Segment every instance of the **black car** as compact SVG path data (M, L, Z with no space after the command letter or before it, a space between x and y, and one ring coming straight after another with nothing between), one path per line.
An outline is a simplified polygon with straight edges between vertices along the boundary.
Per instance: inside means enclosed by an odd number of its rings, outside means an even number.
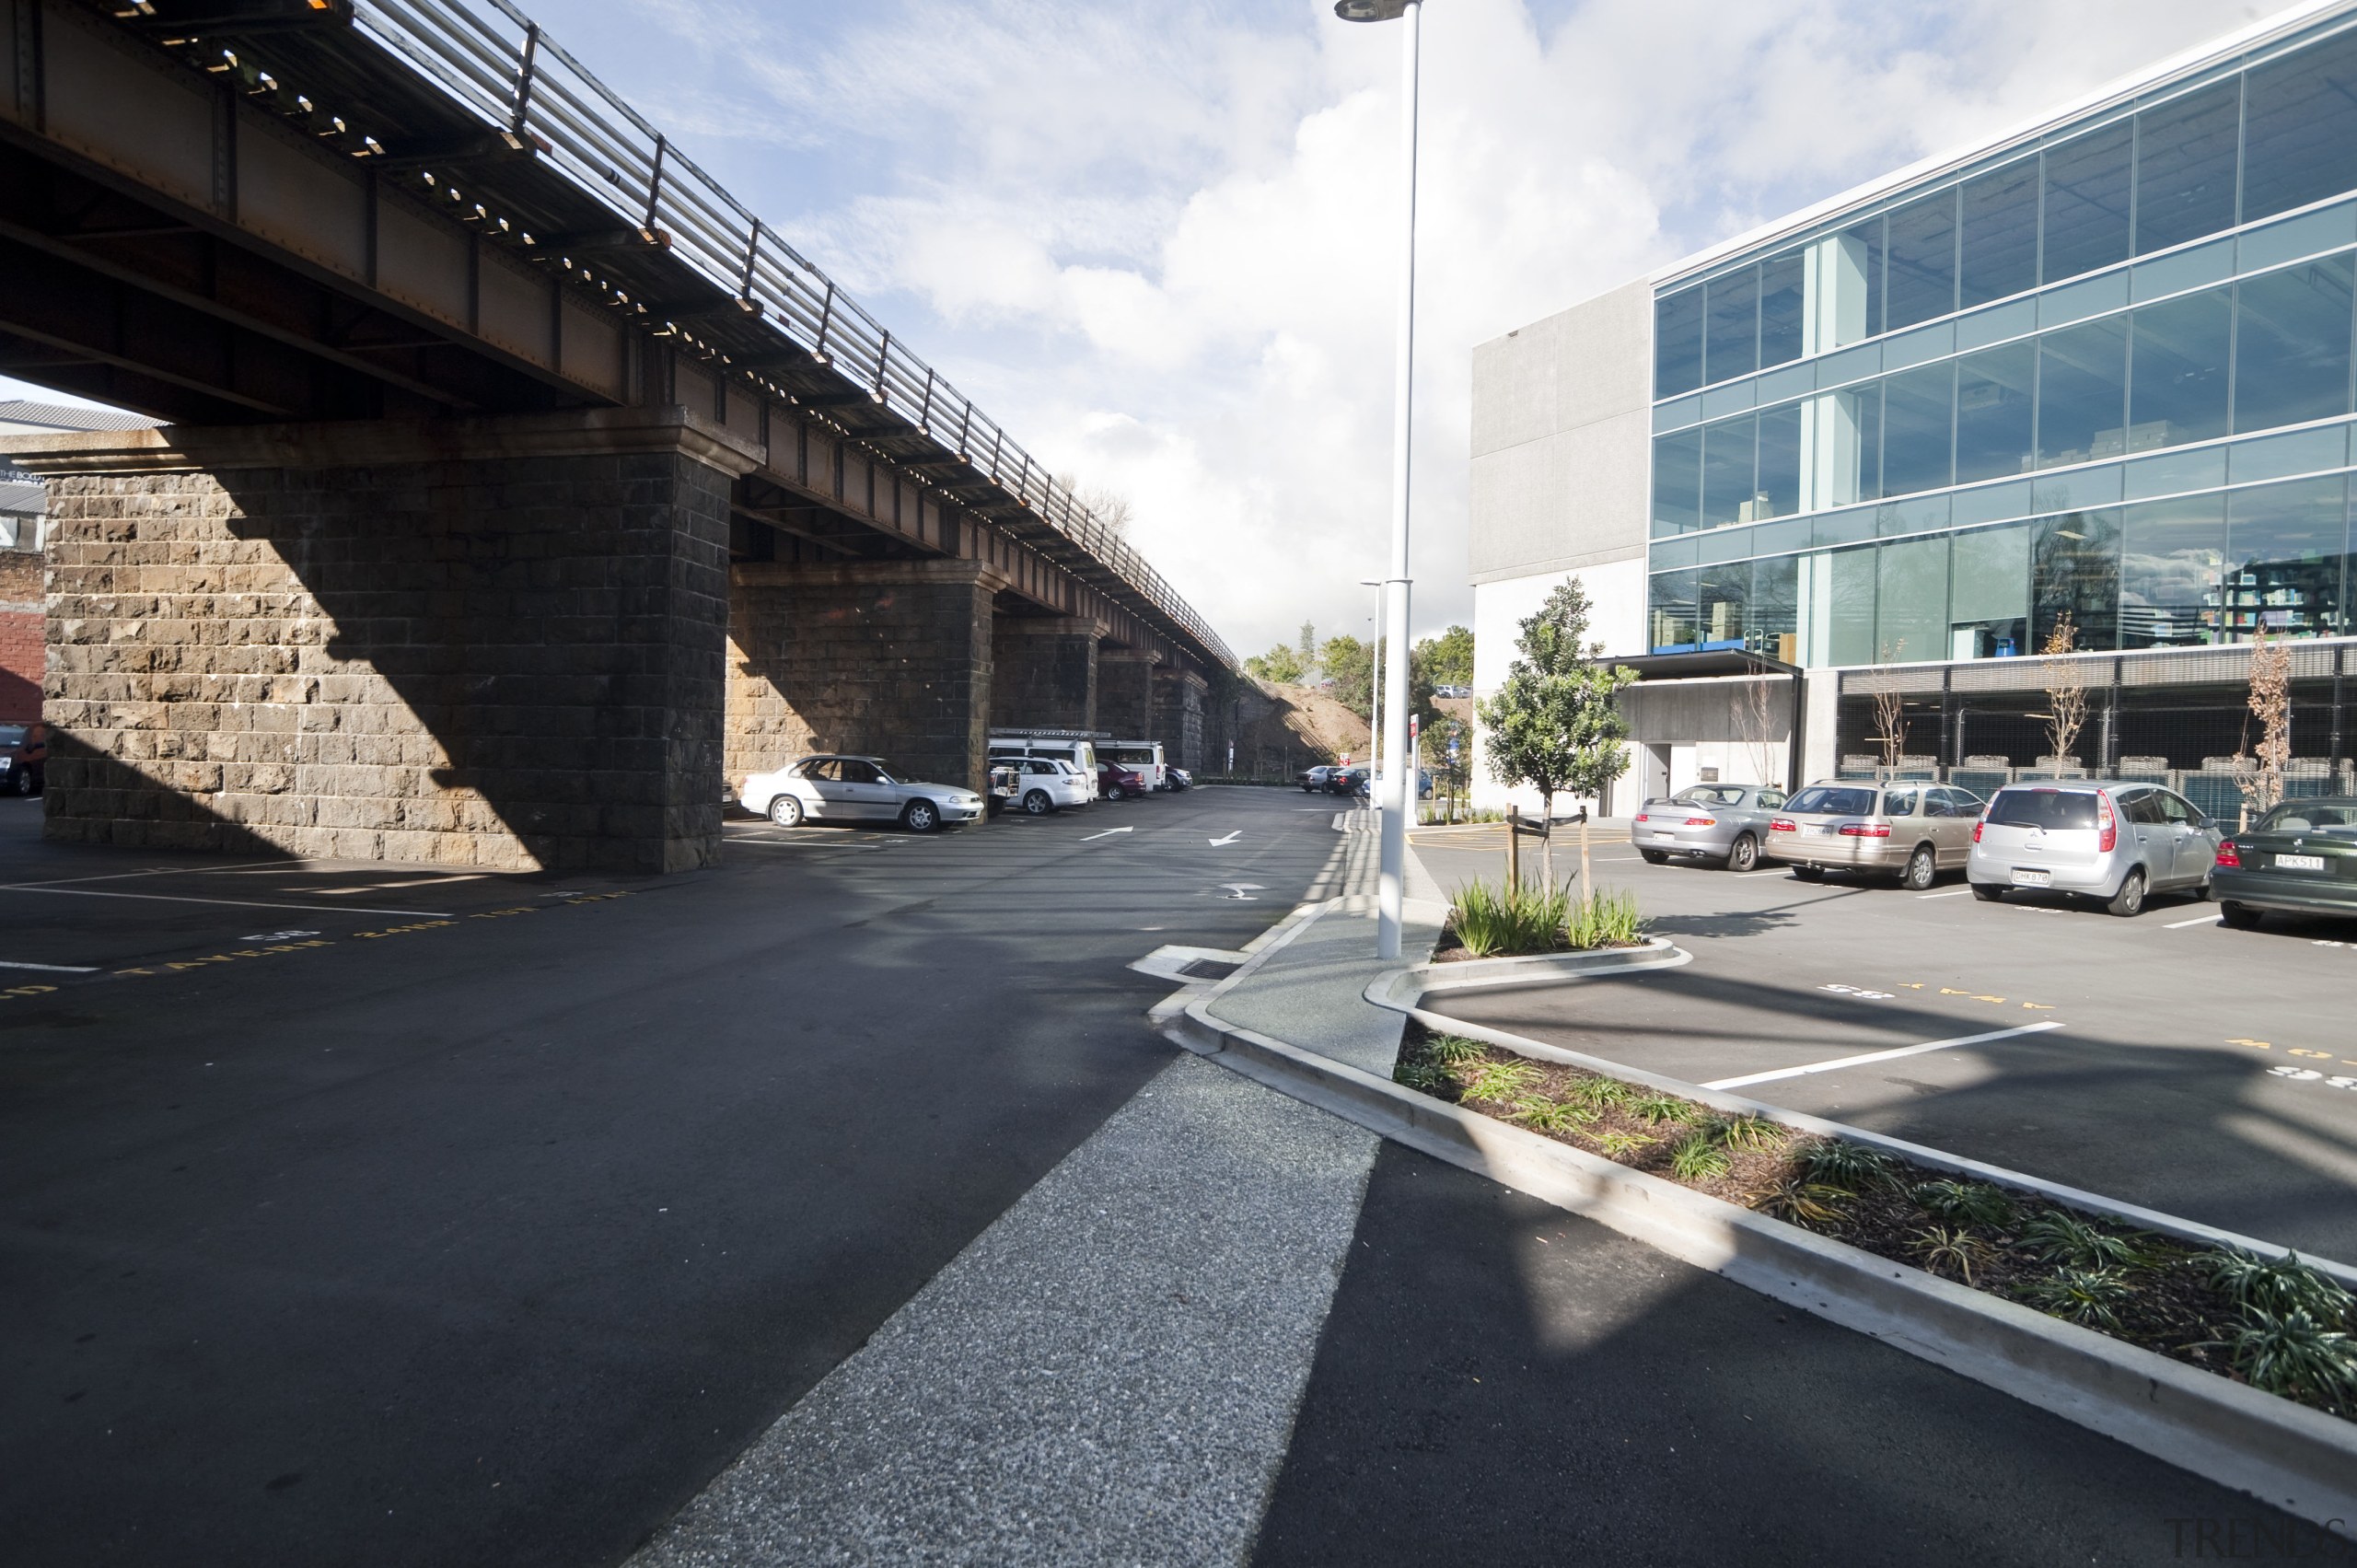
M1303 772L1296 780L1305 793L1315 793L1327 789L1330 777L1338 770L1332 765L1316 765Z
M1331 768L1324 786L1328 793L1347 796L1357 796L1365 786L1372 771L1364 764Z
M2258 924L2264 912L2357 917L2357 796L2330 796L2288 801L2271 809L2249 829L2234 834L2220 844L2211 877L2223 924L2246 928Z
M24 796L39 795L44 790L47 745L46 726L40 723L23 724L0 724L0 792Z

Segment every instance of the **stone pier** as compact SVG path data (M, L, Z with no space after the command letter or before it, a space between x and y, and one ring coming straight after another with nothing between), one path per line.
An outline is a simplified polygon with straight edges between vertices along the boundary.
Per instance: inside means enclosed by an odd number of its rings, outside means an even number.
M1156 738L1154 686L1157 657L1150 652L1116 648L1100 650L1097 658L1097 720L1096 727L1118 739Z
M1105 628L1089 619L1001 616L993 632L993 666L990 714L991 726L1001 729L1095 729L1097 713L1098 648Z
M1148 733L1164 743L1167 761L1194 772L1204 769L1204 710L1208 683L1201 677L1182 668L1165 667L1156 670L1153 682L1153 727Z

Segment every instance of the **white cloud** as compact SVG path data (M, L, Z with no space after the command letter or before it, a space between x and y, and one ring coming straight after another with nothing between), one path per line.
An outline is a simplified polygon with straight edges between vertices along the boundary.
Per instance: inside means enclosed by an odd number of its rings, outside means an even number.
M742 192L1052 467L1132 496L1140 546L1241 652L1289 637L1305 615L1336 630L1361 627L1387 521L1397 198L1398 28L1339 24L1323 0L1172 6L1166 0L899 0L847 14L830 6L759 11L717 0L665 0L663 14L713 69L661 87L705 126L865 172L865 190ZM1417 453L1419 628L1469 618L1463 552L1469 347L1914 157L1990 133L2258 14L2237 0L1972 0L1908 6L1883 0L1434 0L1424 21ZM758 163L742 145L728 159L732 185Z

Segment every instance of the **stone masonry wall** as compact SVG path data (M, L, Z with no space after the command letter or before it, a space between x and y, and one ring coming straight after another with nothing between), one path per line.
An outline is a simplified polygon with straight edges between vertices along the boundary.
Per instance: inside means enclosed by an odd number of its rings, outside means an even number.
M1159 738L1154 726L1154 676L1156 666L1154 656L1124 649L1100 650L1097 659L1097 727L1118 739Z
M1167 669L1158 672L1154 682L1154 738L1162 740L1168 761L1193 772L1204 769L1204 700L1208 683L1191 671Z
M990 726L999 729L1050 728L1092 729L1096 726L1099 627L1092 620L999 618L993 626Z
M993 596L997 583L978 562L945 560L817 567L741 563L732 569L727 661L726 776L733 789L750 772L772 770L808 751L840 751L880 755L900 778L980 787L993 675Z
M46 830L52 838L151 847L273 850L305 855L472 865L675 870L716 859L729 474L679 450L64 475L52 478L49 713L54 732Z

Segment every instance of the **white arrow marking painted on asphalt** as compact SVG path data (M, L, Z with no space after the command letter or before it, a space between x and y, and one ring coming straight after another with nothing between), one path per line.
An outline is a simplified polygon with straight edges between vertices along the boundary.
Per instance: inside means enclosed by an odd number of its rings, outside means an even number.
M1123 826L1086 836L1082 842L1089 842L1115 834L1133 832L1133 826Z
M1231 844L1240 838L1240 830L1233 830L1224 838L1215 838L1208 840L1209 844L1217 847Z
M1259 901L1252 895L1265 885L1252 884L1222 884L1222 889L1233 893L1236 901Z

